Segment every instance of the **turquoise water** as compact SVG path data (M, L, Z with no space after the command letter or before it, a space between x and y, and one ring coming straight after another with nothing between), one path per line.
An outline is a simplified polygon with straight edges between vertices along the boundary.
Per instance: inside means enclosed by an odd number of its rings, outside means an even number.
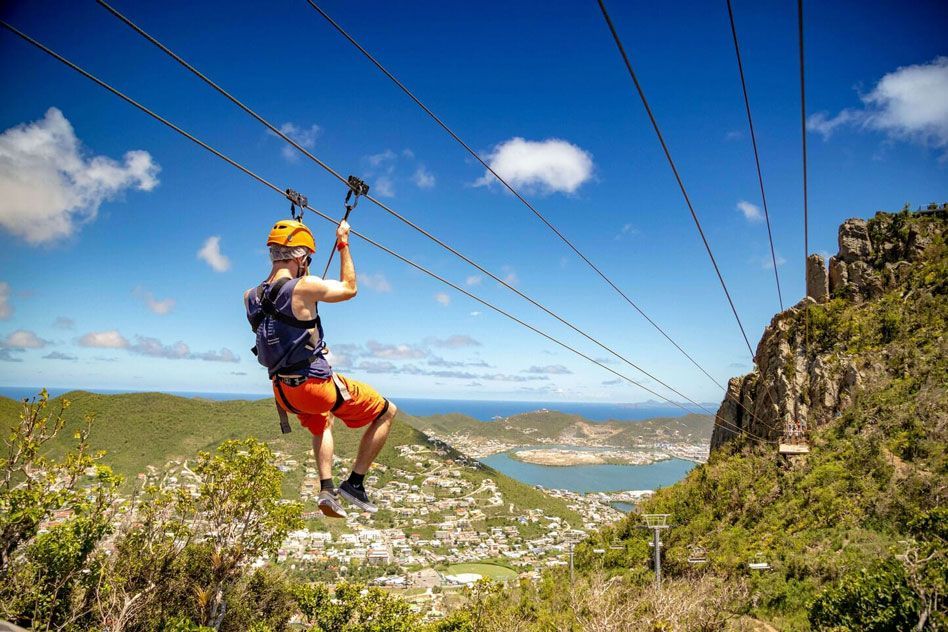
M582 493L600 491L646 490L669 486L682 479L696 464L692 462L678 459L665 460L647 465L615 465L611 464L556 467L533 464L516 460L505 453L498 453L480 460L485 464L513 478L531 485L538 485L549 488L565 489Z

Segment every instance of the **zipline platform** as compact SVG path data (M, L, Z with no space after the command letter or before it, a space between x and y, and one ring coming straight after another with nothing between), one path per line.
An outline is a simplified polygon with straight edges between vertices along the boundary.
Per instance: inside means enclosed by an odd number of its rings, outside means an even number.
M779 445L778 450L780 454L787 454L792 455L807 454L810 450L809 445L802 443L785 443L781 442Z

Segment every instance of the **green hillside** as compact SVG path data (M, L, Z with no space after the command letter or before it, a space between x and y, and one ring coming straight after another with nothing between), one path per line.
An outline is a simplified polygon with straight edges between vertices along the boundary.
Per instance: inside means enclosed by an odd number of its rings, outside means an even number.
M665 570L672 576L688 576L697 570L688 561L690 546L705 547L709 561L699 571L749 583L752 597L745 607L783 630L825 629L831 622L850 621L838 630L897 630L914 626L928 607L922 594L944 596L948 574L945 557L948 540L948 337L948 251L944 218L880 215L868 225L875 244L897 243L911 234L916 223L939 223L937 235L903 281L870 300L840 297L810 307L812 354L850 358L860 369L862 387L842 414L810 434L811 454L790 461L778 455L775 446L735 441L713 452L707 464L696 468L680 483L659 491L641 511L670 514L674 526L665 533ZM628 549L607 559L607 567L645 569L650 552L636 516L598 534L590 548L621 539ZM899 556L914 546L921 556L934 556L917 570ZM926 629L939 629L948 623L935 598ZM746 564L757 559L768 562L774 570L754 573ZM586 546L581 556L589 567L599 563ZM801 309L794 326L803 328L805 315ZM885 270L886 258L878 257L876 267Z
M578 439L596 441L606 446L627 447L643 442L647 443L674 440L693 443L708 443L714 425L710 415L689 414L675 418L657 418L635 422L617 421L595 422L586 419L579 415L544 410L520 414L490 422L483 422L468 416L458 413L415 418L408 420L413 426L423 431L432 431L440 435L465 435L526 445L542 442L559 441L565 443Z
M172 459L193 459L198 451L211 450L226 440L253 437L268 443L272 449L304 458L311 453L311 435L292 418L293 431L286 435L281 434L273 400L243 401L217 401L181 397L159 393L141 393L104 395L74 390L50 401L50 408L55 410L64 398L71 403L65 414L67 422L63 432L52 443L50 454L60 456L77 426L88 413L96 416L89 442L93 449L107 451L106 462L126 478L125 490L132 489L136 475L150 466L160 467ZM477 481L490 477L496 481L501 492L519 507L540 508L571 521L578 518L564 503L485 466L473 475ZM427 437L412 426L414 419L399 412L386 445L377 460L381 463L405 468L406 464L395 448L409 444L432 445ZM334 429L336 455L347 459L354 457L362 434L338 424ZM21 407L20 402L0 397L0 412L5 427L15 422ZM289 497L296 497L303 474L301 469L286 473L283 492ZM449 449L448 456L455 459L461 455Z

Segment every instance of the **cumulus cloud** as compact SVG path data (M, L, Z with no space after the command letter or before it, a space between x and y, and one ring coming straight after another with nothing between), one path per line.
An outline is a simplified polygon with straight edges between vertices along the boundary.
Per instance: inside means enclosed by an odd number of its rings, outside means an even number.
M126 152L121 163L105 156L87 156L70 123L58 108L50 108L41 120L12 127L0 133L0 226L35 246L71 236L81 224L94 220L102 203L115 198L128 188L149 191L157 187L159 167L148 152L139 149Z
M6 282L0 282L0 320L5 320L10 318L15 311L9 301L10 293L10 285Z
M397 359L419 359L429 356L428 350L418 345L400 344L395 345L391 344L384 344L370 339L366 344L368 352L371 356L376 358Z
M220 242L221 238L218 236L211 236L206 240L201 248L197 253L197 257L203 260L214 270L218 272L223 272L229 270L231 265L229 258L221 253Z
M0 361L7 362L22 362L22 359L14 356L12 350L10 349L0 347Z
M736 209L740 211L747 220L754 223L758 223L763 221L764 217L759 207L747 201L741 200L736 204Z
M130 347L129 341L116 330L110 330L98 332L90 332L79 338L78 343L81 347L122 349Z
M226 348L222 348L218 351L193 352L187 344L182 341L178 341L171 344L165 344L157 338L146 336L136 336L134 344L115 330L97 332L91 332L84 335L77 341L80 346L98 348L124 349L133 354L166 359L181 360L200 360L212 362L237 363L240 359L235 353Z
M388 149L382 152L368 156L366 159L372 167L378 167L386 163L393 162L397 157L395 153L392 150ZM415 154L411 154L412 158Z
M394 180L389 176L378 176L375 180L372 186L372 192L375 193L381 197L386 197L391 198L395 196Z
M474 286L482 284L483 277L479 275L472 275L467 277L465 282L469 286Z
M53 327L58 328L56 329L70 330L74 329L75 325L75 321L73 319L63 316L58 316L53 323Z
M6 336L3 340L0 340L0 347L20 351L27 349L37 349L45 347L50 342L40 338L33 332L28 330L21 329L12 332Z
M441 292L435 294L435 298L436 302L437 302L443 306L448 306L451 302L451 298L448 294Z
M303 147L309 149L313 147L317 138L321 132L321 127L315 124L308 127L291 122L286 122L279 127L280 131ZM281 139L284 144L281 150L282 155L288 162L296 162L301 155L299 151ZM278 138L276 134L268 130L268 134Z
M472 311L468 314L472 317L479 317L482 313L479 311Z
M883 132L891 138L910 141L944 150L943 157L948 157L948 56L940 56L928 63L905 66L883 76L870 92L860 96L862 107L845 109L832 118L822 111L808 118L807 128L829 138L839 127L850 126Z
M488 155L487 159L491 169L512 186L548 194L557 192L571 194L592 177L594 164L591 154L577 146L564 140L552 139L532 141L519 137L514 137L497 145ZM476 186L489 186L497 180L488 170L484 175L473 184Z
M383 293L389 293L392 291L392 287L386 277L380 273L376 274L360 273L357 278L359 284L378 292Z
M44 360L45 359L57 360L74 361L78 359L77 356L68 354L61 352L57 351L53 351L46 355L42 356Z
M556 364L558 365L533 366L523 371L524 373L548 375L557 375L572 374L572 371L565 366Z
M476 347L481 346L481 343L469 335L461 334L455 334L443 339L437 338L429 338L425 341L432 346L442 348L455 349L469 347Z
M416 186L422 189L429 189L434 187L436 183L435 177L425 166L420 165L416 170L412 177L412 180Z
M149 310L158 315L165 315L171 312L176 303L174 299L168 298L159 300L155 298L152 292L144 290L140 285L133 292L134 295L143 301Z

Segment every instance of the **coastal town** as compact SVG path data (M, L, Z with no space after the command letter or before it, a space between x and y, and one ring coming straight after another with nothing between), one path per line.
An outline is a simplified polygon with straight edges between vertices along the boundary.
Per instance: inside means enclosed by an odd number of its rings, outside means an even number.
M351 511L345 519L327 519L314 508L320 485L312 454L296 456L275 451L275 464L283 473L304 472L299 488L299 498L304 504L304 528L290 533L278 551L276 562L293 572L317 580L333 582L343 579L366 581L403 594L427 617L442 616L452 598L459 598L460 589L484 577L502 581L538 577L542 569L568 565L572 546L592 531L624 517L616 505L631 506L652 492L644 491L581 494L565 490L538 488L553 502L549 508L520 506L505 494L492 472L475 459L462 455L436 439L426 444L396 445L398 466L378 462L366 480L380 511L374 514ZM174 459L161 468L150 466L137 476L137 487L151 486L196 495L202 481L185 460ZM116 520L134 520L135 501L124 503ZM70 518L69 514L55 515L42 527L46 530ZM346 476L346 462L337 458L333 466L339 476ZM253 565L261 566L273 561L260 558Z
M560 466L607 464L646 465L665 460L678 459L701 463L707 462L709 447L707 442L694 442L664 441L640 442L633 446L618 448L596 440L572 438L569 445L563 445L561 439L536 436L531 444L516 443L500 439L462 433L455 433L448 435L426 431L430 437L448 444L468 457L479 459L500 453L507 453L518 460L541 465Z

